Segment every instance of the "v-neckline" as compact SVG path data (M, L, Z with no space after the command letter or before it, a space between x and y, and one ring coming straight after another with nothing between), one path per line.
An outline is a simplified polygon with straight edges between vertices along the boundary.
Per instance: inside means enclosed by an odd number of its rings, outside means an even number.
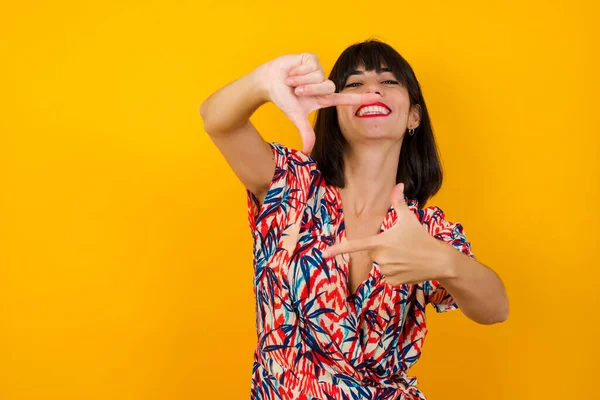
M353 293L350 292L349 275L351 253L347 259L344 258L343 267L346 277L344 281L346 300L354 300L360 293L363 288L375 273L377 263L374 261L371 266L369 273L366 278L358 285ZM341 194L338 187L334 185L336 198L337 198L338 208L340 223L340 227L342 227L340 234L340 242L345 239L348 241L345 223L345 216ZM382 233L385 229L385 223L393 209L393 205L391 203L380 225L378 234Z

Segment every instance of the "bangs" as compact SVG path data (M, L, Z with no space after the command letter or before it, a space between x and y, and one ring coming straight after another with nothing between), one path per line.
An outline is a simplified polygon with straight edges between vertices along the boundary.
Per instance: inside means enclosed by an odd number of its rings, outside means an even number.
M344 87L349 76L360 67L364 67L365 71L375 71L380 74L383 68L388 68L402 85L407 88L408 82L407 75L410 69L405 61L397 51L387 44L374 40L368 40L348 47L340 56L331 72L330 78L336 85L336 93Z
M363 42L354 44L344 50L337 59L328 78L335 83L337 92L344 87L349 76L361 67L368 71L384 72L383 68L387 68L407 91L410 107L418 106L421 117L417 132L413 135L405 135L402 141L396 176L396 183L404 182L405 186L405 195L418 201L419 208L423 208L429 199L439 191L443 180L443 171L428 111L417 77L409 63L395 50L389 45L373 38ZM349 144L341 128L337 107L325 107L318 110L314 127L315 135L315 143L311 155L316 162L319 170L326 183L341 188L346 187L345 160ZM402 127L406 133L407 125Z

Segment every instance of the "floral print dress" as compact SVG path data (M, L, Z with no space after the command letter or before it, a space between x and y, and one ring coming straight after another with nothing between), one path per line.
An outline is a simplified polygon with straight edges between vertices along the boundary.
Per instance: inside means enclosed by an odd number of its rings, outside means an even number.
M352 295L348 287L348 264L345 255L325 260L321 253L329 246L346 238L339 191L335 186L327 185L314 160L301 152L272 141L271 146L276 163L275 173L263 204L247 189L248 219L254 242L254 291L256 302L256 326L258 339L252 371L251 399L379 399L425 399L414 377L407 376L406 371L419 359L426 334L425 308L430 302L438 313L456 309L457 305L449 293L436 281L426 281L420 284L388 285L375 261L368 277ZM429 234L475 259L461 224L447 221L444 212L434 205L420 210L416 200L404 196L407 204ZM385 231L393 226L398 216L391 205L379 231Z

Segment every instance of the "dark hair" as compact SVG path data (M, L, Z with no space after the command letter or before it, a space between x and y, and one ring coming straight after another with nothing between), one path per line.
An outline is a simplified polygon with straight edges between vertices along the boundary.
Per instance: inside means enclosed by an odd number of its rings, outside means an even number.
M428 199L437 193L442 186L443 174L439 155L426 105L417 79L410 65L400 54L389 45L374 39L369 40L352 45L343 51L337 60L329 76L336 86L336 92L343 88L350 73L362 65L368 71L374 70L379 74L383 65L387 66L408 92L411 108L418 104L421 109L420 123L413 136L405 134L402 144L398 165L396 183L404 182L406 197L418 200L419 208L423 208ZM315 127L316 141L311 154L323 176L328 184L343 188L345 184L343 152L347 143L339 127L336 107L326 107L317 112Z

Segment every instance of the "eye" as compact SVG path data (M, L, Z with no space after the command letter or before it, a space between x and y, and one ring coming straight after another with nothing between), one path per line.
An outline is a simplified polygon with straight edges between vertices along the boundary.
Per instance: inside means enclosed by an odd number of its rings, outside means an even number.
M357 85L361 85L361 83L359 82L353 82L351 83L350 83L343 87L346 87L344 88L351 87L356 87ZM393 85L398 85L400 82L392 80L386 80L388 81L383 81L383 83L387 83L389 82Z

